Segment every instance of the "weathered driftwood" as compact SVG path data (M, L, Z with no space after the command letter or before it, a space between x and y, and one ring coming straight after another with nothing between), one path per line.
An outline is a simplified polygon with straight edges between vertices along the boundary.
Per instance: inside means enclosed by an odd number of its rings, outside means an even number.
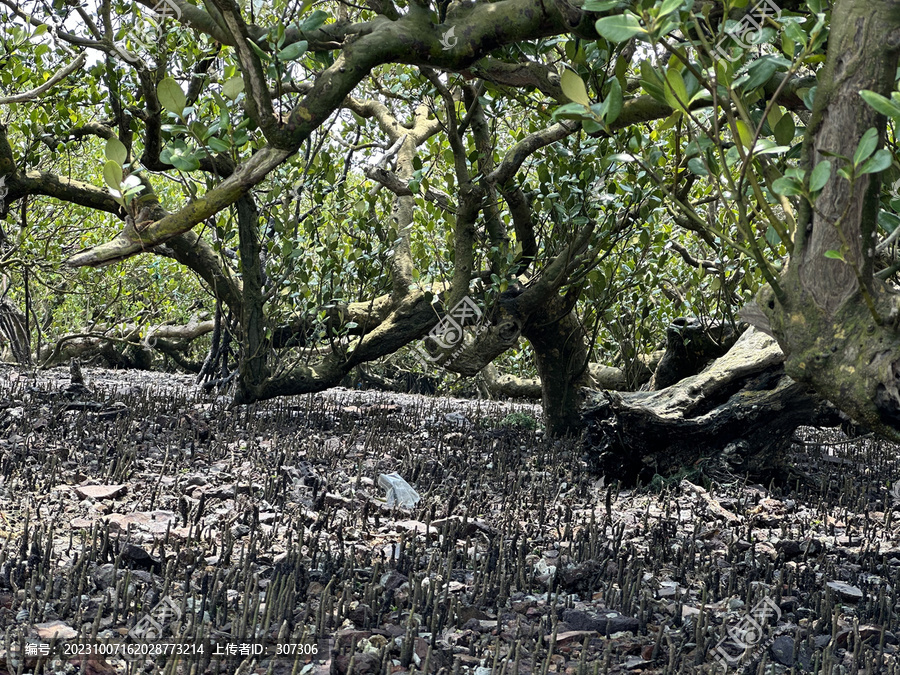
M656 474L668 476L697 467L701 463L710 468L727 468L757 476L770 475L782 467L795 429L802 425L834 425L840 422L836 412L819 398L784 374L783 354L774 339L752 328L746 331L727 354L716 360L704 371L659 391L621 393L601 392L594 396L584 415L589 451L598 469L611 478L648 481Z

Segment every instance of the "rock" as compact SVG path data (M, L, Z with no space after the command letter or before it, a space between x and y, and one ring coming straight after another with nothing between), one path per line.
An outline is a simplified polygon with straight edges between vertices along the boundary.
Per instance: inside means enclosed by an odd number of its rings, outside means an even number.
M117 574L116 576L115 564L107 563L100 566L93 572L92 577L95 584L100 591L104 591L111 587L115 586Z
M83 499L87 499L98 500L115 498L119 496L124 495L127 491L127 485L123 484L117 484L115 485L90 485L76 486L73 490Z
M775 544L776 551L783 554L786 560L789 560L800 557L814 557L819 555L824 549L823 543L817 539L807 539L805 540L781 540Z
M799 599L795 596L783 596L779 604L779 608L784 612L793 612L798 608L799 604Z
M636 632L639 627L639 621L635 618L625 616L618 612L610 610L596 613L575 609L565 609L562 614L562 620L575 631L595 631L606 636L616 633L626 631Z
M831 635L825 634L814 637L813 644L816 650L825 649L831 641Z
M112 513L104 518L109 525L110 532L116 532L127 533L130 527L149 532L155 535L163 536L171 527L175 525L176 519L175 513L171 511L156 510L147 512L134 512L127 514Z
M592 559L571 567L566 568L560 572L560 585L566 590L572 592L580 590L586 590L592 587L592 583L602 568L602 562Z
M147 571L152 571L157 574L161 572L161 565L160 561L150 555L147 551L136 545L129 543L124 543L120 552L122 560L124 566Z
M59 639L70 639L74 638L79 634L76 630L64 622L59 620L42 623L38 623L34 624L34 628L39 638L43 640L50 640L54 638Z
M351 656L342 655L338 655L334 658L333 665L333 671L339 675L349 675L351 658L353 663L352 671L353 675L374 675L380 671L381 660L376 654L370 653L361 653L357 652Z
M679 592L679 585L673 581L662 581L660 587L657 591L657 597L661 599L672 598Z
M790 667L794 665L794 638L784 635L776 638L770 647L770 651L774 660L779 664Z
M576 642L581 643L585 637L593 637L596 633L592 631L567 631L562 633L558 633L556 643L558 645L564 645L570 642Z
M382 575L380 580L380 584L384 589L385 594L389 594L408 581L408 577L394 570L390 570Z
M795 655L794 646L794 638L789 635L781 635L775 639L770 647L770 651L774 660L780 664L792 668L797 667L796 670L800 672L811 672L813 652L805 642L800 642L799 650Z
M374 614L371 608L365 604L361 604L350 610L347 617L353 624L354 626L361 627L365 627L371 620Z
M454 515L447 518L436 519L431 522L431 526L442 533L446 533L455 525L457 529L455 534L458 538L473 537L479 533L483 533L488 536L492 536L496 533L483 519L471 518L467 519L464 525L462 516Z
M473 425L465 416L465 415L459 412L452 412L444 415L444 419L452 424L463 427L469 427Z
M652 664L644 659L640 656L630 656L625 660L624 667L628 670L642 670L651 666Z
M860 589L844 582L836 581L831 581L826 584L830 588L843 600L849 602L858 602L863 598L863 594Z
M457 612L460 622L464 624L471 620L484 621L492 621L496 622L496 618L492 617L482 610L473 605L465 605L458 607Z

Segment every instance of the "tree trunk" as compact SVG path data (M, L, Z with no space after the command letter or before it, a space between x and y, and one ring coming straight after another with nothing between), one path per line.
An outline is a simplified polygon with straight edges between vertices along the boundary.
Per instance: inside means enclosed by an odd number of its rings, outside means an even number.
M268 368L267 359L269 347L265 338L265 326L262 265L260 257L261 247L259 233L259 220L257 207L251 196L247 195L237 200L237 215L239 235L239 246L243 284L242 313L240 324L241 332L241 356L239 360L238 398L255 400L265 383L268 376Z
M669 476L697 468L737 470L758 477L769 476L783 469L794 430L801 425L834 425L840 422L838 414L805 386L784 375L783 355L774 339L752 328L745 332L730 351L711 365L707 370L660 391L623 393L601 392L587 409L584 416L590 453L601 473L628 481L648 482L656 475Z
M4 298L0 303L0 332L9 343L10 354L16 363L27 365L31 365L30 339L25 327L26 323L25 315L8 299Z
M862 424L900 441L900 295L872 276L881 179L878 173L865 174L850 181L837 173L848 165L839 156L852 157L864 133L874 126L884 138L885 118L863 102L858 92L869 89L888 96L894 87L900 41L900 7L890 0L839 0L834 7L826 64L818 78L819 84L804 146L806 168L810 170L821 161L830 159L834 170L813 206L805 202L800 214L791 261L776 287L764 287L757 300L786 356L785 371L796 380L810 385L820 394ZM844 260L825 256L828 251L839 251Z
M568 299L555 295L546 303L545 312L533 315L523 328L523 336L528 339L534 349L537 368L542 385L542 406L548 434L552 436L574 435L582 430L581 405L583 401L582 388L588 383L588 360L587 337L583 325L574 313Z

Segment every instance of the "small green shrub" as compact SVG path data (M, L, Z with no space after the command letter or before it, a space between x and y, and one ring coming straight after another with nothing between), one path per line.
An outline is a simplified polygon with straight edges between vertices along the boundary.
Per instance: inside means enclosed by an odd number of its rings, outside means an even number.
M529 414L522 412L513 412L504 417L500 422L498 426L505 428L509 428L533 430L537 428L537 421Z

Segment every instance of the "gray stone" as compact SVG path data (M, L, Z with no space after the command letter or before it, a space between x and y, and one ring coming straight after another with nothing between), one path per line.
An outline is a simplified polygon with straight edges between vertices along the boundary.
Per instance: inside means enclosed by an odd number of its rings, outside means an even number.
M863 594L860 589L844 582L838 581L827 582L827 586L833 590L841 599L850 602L858 602L863 598Z
M595 631L607 636L618 632L627 631L637 632L640 622L635 618L625 616L618 612L611 610L602 610L595 612L591 612L575 609L565 609L562 614L562 620L574 630Z

